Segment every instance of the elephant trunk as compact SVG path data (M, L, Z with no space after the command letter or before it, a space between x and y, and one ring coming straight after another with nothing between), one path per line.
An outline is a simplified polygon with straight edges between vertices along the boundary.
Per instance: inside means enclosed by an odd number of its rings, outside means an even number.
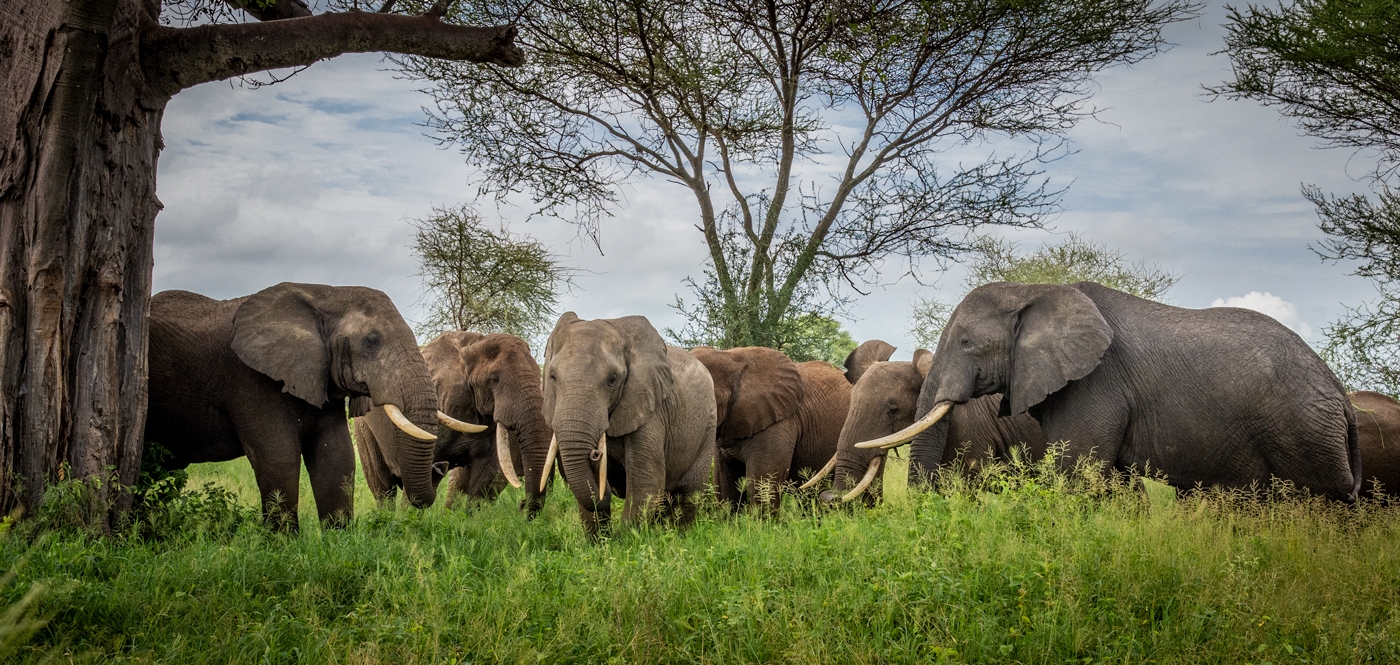
M949 415L915 436L910 445L909 482L911 486L923 486L932 487L937 479L938 470L945 455L950 424L953 414ZM921 418L933 409L937 401L929 391L925 390L920 395L916 405L916 417Z
M371 396L376 403L395 405L411 423L428 432L437 432L439 428L437 395L426 364L416 346L389 354L393 360L386 364L387 370L370 383ZM426 507L434 504L436 493L433 472L435 441L416 438L399 428L394 433L397 462L405 494L409 502L416 507Z
M873 422L876 414L882 411L874 408L857 408L852 409L853 416L848 418L843 427L838 442L830 489L821 493L818 497L823 504L835 503L859 483L869 472L873 460L883 459L887 453L882 449L862 449L854 447L856 443L884 435L889 428L887 424ZM868 503L881 493L882 479L877 477L868 486L866 496Z
M610 504L610 493L604 492L600 495L598 483L598 465L603 460L595 459L598 441L604 434L599 427L584 419L556 418L554 432L558 439L560 465L568 485L578 504L585 531L590 538L596 537L600 526L606 523Z
M541 480L546 458L553 433L543 416L542 405L543 398L536 379L532 385L521 378L515 385L525 386L507 400L500 394L495 399L497 424L506 426L518 451L523 473L522 478L527 499L525 507L528 518L533 518L543 506L545 494Z

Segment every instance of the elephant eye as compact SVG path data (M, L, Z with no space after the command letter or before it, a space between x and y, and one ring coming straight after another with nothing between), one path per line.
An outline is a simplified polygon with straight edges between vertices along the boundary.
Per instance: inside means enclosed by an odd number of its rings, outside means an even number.
M963 336L960 341L961 348L965 349L970 349L971 343L969 339Z
M894 416L898 414L899 410L898 406L893 404L888 406L887 411L890 416Z
M615 387L617 384L619 379L618 375L615 373L608 376L607 382L607 387Z
M382 343L382 339L378 332L372 332L364 337L362 341L362 352L367 356L372 356L377 353Z

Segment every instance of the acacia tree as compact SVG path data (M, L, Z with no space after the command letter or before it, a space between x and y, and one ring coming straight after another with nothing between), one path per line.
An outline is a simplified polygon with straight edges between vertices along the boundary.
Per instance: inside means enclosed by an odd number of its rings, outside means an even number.
M1086 114L1094 73L1115 64L1137 62L1161 50L1161 28L1194 12L1189 0L879 0L857 3L840 0L465 0L458 6L471 21L514 17L531 64L516 70L485 70L411 58L402 63L412 76L431 82L438 106L431 123L481 168L481 190L501 196L527 191L543 214L567 215L594 236L619 197L620 186L654 176L686 188L708 251L707 293L700 291L702 327L722 328L727 345L774 344L804 291L832 281L858 290L878 279L885 264L917 268L924 258L945 259L967 248L968 232L983 225L1034 226L1059 200L1038 177L1039 148L1015 157L993 156L956 166L944 153L996 135L1049 141L1045 150Z
M965 292L990 282L1012 282L1030 284L1070 284L1083 281L1091 281L1147 299L1160 300L1181 276L1164 270L1159 265L1128 261L1125 253L1073 233L1059 243L1045 244L1030 252L1021 252L1011 241L989 237L979 238L967 264ZM915 303L910 316L910 333L921 346L932 349L936 347L943 328L954 307L934 297L924 297Z
M110 494L111 479L130 486L138 471L146 401L147 339L154 219L161 206L155 195L156 162L161 148L160 121L167 102L180 90L203 83L270 69L305 65L346 52L389 51L473 62L518 65L523 60L508 27L465 27L442 21L442 4L416 16L384 12L343 11L315 14L300 0L229 0L225 3L260 22L222 22L214 0L167 0L166 4L193 11L199 25L171 25L161 0L0 0L0 249L0 511L35 504L66 462L74 477L102 479L93 506L129 504L129 497Z
M1377 166L1368 179L1376 198L1361 194L1329 195L1314 185L1303 185L1303 194L1318 210L1321 230L1330 237L1313 247L1324 260L1360 260L1352 274L1372 279L1380 292L1374 303L1353 308L1323 331L1328 341L1321 354L1349 387L1400 394L1400 269L1400 194L1391 185L1400 166L1400 6L1389 0L1302 0L1277 7L1257 6L1231 10L1225 43L1232 62L1234 79L1211 90L1218 96L1256 100L1295 120L1303 131L1330 146L1365 151L1377 158Z
M496 230L490 229L470 206L434 210L433 215L416 223L417 230L412 251L420 262L428 310L418 332L433 335L448 330L468 330L486 333L501 332L532 340L549 330L560 291L572 283L573 270L561 264L548 248L533 237L514 234L504 227Z

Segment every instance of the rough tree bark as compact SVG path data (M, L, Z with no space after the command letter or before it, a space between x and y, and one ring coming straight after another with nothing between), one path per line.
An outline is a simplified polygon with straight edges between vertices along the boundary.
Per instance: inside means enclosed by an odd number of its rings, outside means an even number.
M130 505L130 496L118 488L137 481L146 404L148 305L151 288L154 219L161 206L155 195L156 162L162 146L160 123L166 103L181 89L254 71L304 65L347 52L387 51L513 66L523 61L511 27L477 28L444 24L435 17L345 12L256 23L177 28L160 25L161 0L0 0L0 203L0 511L36 507L48 482L59 479L66 463L74 478L95 479L92 520L102 522Z

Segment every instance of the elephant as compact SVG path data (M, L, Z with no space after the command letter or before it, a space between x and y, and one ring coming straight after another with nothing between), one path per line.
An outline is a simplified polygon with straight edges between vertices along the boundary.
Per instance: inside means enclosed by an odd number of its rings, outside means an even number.
M422 350L442 410L455 419L483 426L482 431L474 433L444 431L436 442L434 461L448 470L448 508L457 494L484 500L494 499L507 483L519 487L524 476L526 517L533 518L542 507L545 494L542 472L552 433L543 416L540 370L524 340L508 334L447 331L430 341ZM390 498L402 483L396 462L394 426L380 410L354 420L355 437L368 486L377 498Z
M586 535L592 540L609 527L613 492L626 500L622 519L628 524L661 511L677 515L682 527L696 517L695 495L708 486L714 457L716 417L713 382L704 365L685 350L667 345L645 317L629 316L613 319L581 320L573 311L561 315L546 344L544 371L544 414L557 439L557 455L565 482L575 496ZM552 448L544 469L547 476L556 453Z
M996 283L975 287L954 310L944 328L918 400L918 421L901 432L856 447L883 447L934 436L927 429L953 406L982 395L1002 394L1001 415L1031 414L1040 424L1047 440L1067 446L1058 463L1065 469L1083 458L1114 471L1161 471L1174 487L1219 486L1225 488L1268 487L1274 477L1337 500L1355 501L1362 479L1356 419L1340 382L1314 351L1295 333L1265 314L1237 308L1187 309L1153 302L1088 281L1069 285Z
M821 502L826 504L863 498L871 506L880 495L887 448L856 448L854 444L895 433L913 423L917 399L934 357L927 349L916 349L910 361L886 361L896 348L880 340L870 340L859 347L846 359L847 376L859 377L851 391L850 406L831 465L810 480L807 486L813 486L826 474L834 471L831 488L818 495ZM909 484L931 483L938 468L952 464L960 455L972 469L984 458L1009 459L1012 447L1025 445L1028 456L1038 458L1045 454L1046 442L1037 422L1027 414L999 419L1000 394L978 397L951 409L947 417L932 427L932 445L915 445L910 452Z
M771 515L776 515L781 503L780 489L785 482L800 480L798 472L823 467L831 458L848 408L850 385L841 371L822 361L795 363L780 351L763 347L746 347L724 350L698 346L690 352L706 367L713 381L717 420L715 482L721 500L737 507L761 494ZM740 490L739 479L748 477L748 490ZM769 489L760 492L758 483L766 484Z
M149 404L143 438L168 450L167 469L181 469L192 463L226 461L247 455L259 486L265 520L277 529L296 530L300 466L304 460L321 521L340 526L353 515L353 482L355 458L347 424L346 397L365 408L380 404L400 428L393 437L408 499L416 506L430 506L436 497L431 475L434 435L427 430L445 424L463 427L437 410L437 396L412 332L386 294L366 287L281 283L240 299L217 300L182 290L160 292L151 298L149 350Z
M1368 391L1358 391L1350 394L1350 400L1356 412L1360 450L1364 474L1364 484L1363 495L1369 498L1380 498L1384 495L1400 496L1400 401L1380 393Z

